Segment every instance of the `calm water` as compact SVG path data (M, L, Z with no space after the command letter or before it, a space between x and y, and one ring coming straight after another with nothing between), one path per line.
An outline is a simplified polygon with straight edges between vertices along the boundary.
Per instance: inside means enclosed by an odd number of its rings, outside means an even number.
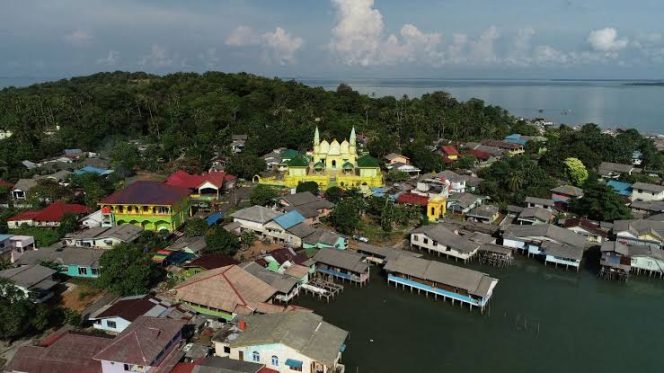
M376 270L368 287L360 288L347 285L343 294L330 304L303 297L300 304L314 309L328 321L350 331L350 338L343 359L349 373L422 372L636 372L663 372L662 333L664 329L664 280L632 279L626 284L599 279L588 269L573 273L546 267L533 259L519 257L514 267L507 269L497 269L487 266L475 267L500 279L489 312L484 315L440 301L435 302L417 294L387 286L385 277Z
M412 97L418 97L425 93L442 90L461 100L476 98L482 99L488 104L501 106L515 115L528 118L543 117L556 123L577 124L592 122L607 128L624 127L634 127L643 132L664 132L664 86L642 86L630 85L631 81L562 81L540 80L440 80L432 79L404 80L350 80L344 81L361 93L379 96L391 95L398 97L405 95ZM302 80L303 83L328 89L335 89L341 81L335 80Z

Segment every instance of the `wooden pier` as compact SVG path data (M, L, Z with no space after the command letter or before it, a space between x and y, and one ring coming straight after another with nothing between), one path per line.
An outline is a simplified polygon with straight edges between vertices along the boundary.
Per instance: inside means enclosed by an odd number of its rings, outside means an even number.
M343 291L344 288L343 285L335 283L332 281L328 280L318 277L312 279L306 284L302 285L301 288L304 292L311 295L315 298L322 300L324 299L328 303Z
M504 268L509 266L513 264L514 258L513 254L512 249L493 244L484 244L479 249L477 258L480 264L490 265L495 267Z

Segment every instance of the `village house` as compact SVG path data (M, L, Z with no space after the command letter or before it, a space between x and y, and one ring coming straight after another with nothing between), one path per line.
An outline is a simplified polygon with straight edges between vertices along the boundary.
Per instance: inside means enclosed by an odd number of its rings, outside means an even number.
M347 238L340 234L339 233L322 228L315 228L312 233L302 236L303 248L309 251L317 249L330 248L341 250L345 250L347 247ZM292 234L300 233L293 228L305 228L301 225L298 225L291 229Z
M395 259L401 255L419 257L423 256L421 254L385 246L379 246L361 242L357 242L354 246L354 250L363 255L366 261L380 265L384 265L387 261Z
M11 263L15 263L25 252L35 249L35 241L34 236L5 234L0 234L0 259L7 260Z
M595 222L584 218L569 218L564 220L563 226L568 229L587 238L587 241L600 244L608 239L609 231L601 226L599 222Z
M231 257L221 253L212 253L208 254L205 254L181 265L180 267L184 269L186 278L198 273L231 265L239 264L239 262Z
M616 241L629 245L642 246L646 246L658 249L664 248L664 221L648 220L639 219L641 220L619 220L614 222L613 233L616 238Z
M410 236L410 247L425 250L431 253L442 254L455 259L460 259L466 262L476 255L480 245L474 242L468 240L457 234L451 229L441 223L433 224L423 225L411 231Z
M471 210L478 206L482 204L483 198L479 196L475 195L471 193L456 193L450 195L447 200L447 211L460 215L464 215L468 214Z
M231 140L231 151L235 154L241 153L243 150L245 146L248 136L245 134L233 134Z
M173 232L182 225L190 214L189 193L188 189L150 181L137 181L101 200L100 205L104 218L103 227L111 227L126 224L134 225L145 230Z
M641 217L659 214L664 213L664 201L652 201L648 202L644 201L634 201L630 204L630 208L633 214Z
M450 170L445 170L435 175L439 178L444 181L445 180L449 181L449 188L448 190L450 194L455 193L466 193L466 178Z
M641 169L629 164L623 164L607 162L602 162L598 168L598 172L602 178L609 179L615 179L619 178L623 174L631 175L634 173L640 173L643 171Z
M255 261L260 264L268 270L289 275L298 279L301 284L307 283L309 279L309 275L315 272L315 262L307 256L304 252L296 252L291 248L286 247L271 251Z
M627 245L618 241L607 241L602 244L601 249L601 255L600 263L602 267L602 274L610 278L617 277L624 280L630 272L638 274L642 273L652 275L664 276L664 251L652 247Z
M112 333L120 333L130 326L135 320L141 316L160 317L181 320L189 320L192 316L191 314L178 308L167 302L161 301L148 295L138 295L134 296L129 296L117 299L111 303L106 305L93 313L88 318L94 329Z
M38 372L63 373L67 372L86 373L101 373L102 369L99 361L92 359L95 355L109 345L113 340L109 337L76 333L71 331L55 333L46 337L36 345L26 345L19 347L14 355L4 368L5 372L19 373Z
M527 207L522 210L518 215L516 221L520 225L548 224L553 221L554 217L553 213L549 210L544 208L538 207Z
M260 238L267 237L268 233L265 227L265 225L273 219L282 214L278 212L263 206L254 205L253 206L238 210L230 215L233 219L233 222L240 225L239 230L242 232L248 230L252 231L257 234Z
M577 200L583 197L584 193L583 189L576 187L572 185L564 185L551 189L551 199L556 203L567 205L573 201Z
M298 278L285 274L270 271L257 263L252 261L238 265L242 268L257 278L274 288L276 292L273 299L278 302L284 303L288 303L299 294L300 287L300 283Z
M628 246L616 241L607 241L602 243L600 250L601 254L600 261L600 276L606 278L617 278L622 280L626 280L631 270L631 260L629 257L629 251Z
M17 264L22 265L34 265L46 262L56 264L60 266L60 273L75 278L97 278L100 273L100 268L99 261L103 253L103 250L91 249L86 249L74 247L62 246L58 244L27 252L17 260Z
M83 217L79 221L79 225L82 227L87 229L92 228L101 227L103 220L103 215L101 209L99 209Z
M62 240L67 246L87 248L91 248L110 249L121 243L130 243L134 241L140 236L142 229L134 225L125 224L109 228L107 227L100 227L87 229L65 235Z
M277 373L277 371L266 367L266 365L252 362L235 360L225 357L224 358L216 356L201 357L203 358L194 359L190 362L179 362L171 372L172 373ZM187 361L187 355L185 355L185 361Z
M87 213L88 209L86 206L78 204L69 204L59 201L57 201L40 210L31 210L22 212L7 219L7 224L10 229L15 229L20 227L23 225L41 227L49 227L51 228L60 226L60 222L65 216L70 214L74 215L81 216Z
M632 190L631 201L664 201L664 185L653 184L640 182L632 184Z
M44 302L53 296L53 289L60 283L53 278L57 271L50 268L37 264L11 268L0 271L0 278L8 280L27 297L38 303Z
M440 150L443 156L443 161L447 163L451 163L454 162L458 160L460 155L458 150L454 146L450 145L444 145L446 146L442 146Z
M328 275L343 281L349 281L361 285L366 284L369 280L369 276L370 266L364 262L364 257L358 253L345 250L339 250L335 249L323 248L318 251L313 258L316 265L316 271L324 275Z
M204 236L196 236L190 237L184 236L179 238L172 244L166 247L167 250L183 252L189 254L199 257L202 255L207 247L207 244Z
M235 185L236 177L222 172L211 172L198 175L192 175L184 171L180 170L168 176L164 183L176 187L190 190L190 198L195 201L199 202L208 203L217 201L225 191L232 189Z
M105 347L95 354L94 359L101 363L102 373L131 372L169 372L178 362L182 356L181 348L184 342L184 330L188 321L165 318L141 316L135 320Z
M175 287L176 299L186 304L196 312L205 315L231 320L238 315L247 315L255 312L266 313L283 311L283 307L277 307L271 304L273 297L277 293L276 289L237 265L228 266L201 272L194 275L184 282Z
M483 223L490 224L496 221L500 215L498 206L492 205L481 205L476 207L469 211L466 215L466 219L472 220Z
M551 211L553 211L555 207L555 203L553 200L549 199L540 198L534 197L530 197L530 196L525 198L525 201L526 207L537 207L547 209Z
M390 165L399 164L403 164L407 165L410 164L410 158L405 156L401 154L394 153L390 153L386 155L385 155L383 159L384 159L387 165L388 169L390 168Z
M318 224L320 222L320 218L328 216L334 207L334 204L325 199L316 196L309 192L302 192L280 197L278 203L284 212L295 210L305 217L305 223L312 225Z
M37 185L37 180L33 179L19 179L13 187L11 191L11 196L14 201L25 201L27 198L28 192Z
M500 149L506 152L508 156L513 156L525 153L524 145L498 140L482 140L481 144L486 146L495 147Z
M538 224L536 225L511 225L504 229L502 240L502 245L525 253L530 256L545 256L545 263L552 263L575 267L578 271L586 243L586 238L582 236L564 228L549 224Z
M392 284L397 288L401 286L412 290L423 291L428 295L432 295L436 299L440 297L445 300L450 299L453 303L457 302L468 305L471 309L476 307L483 311L490 301L498 280L480 272L435 261L427 260L410 256L402 255L386 263L384 269L388 274L388 284Z
M235 360L264 364L274 371L287 373L296 371L306 373L336 373L344 371L344 366L340 363L342 354L345 349L345 341L348 336L348 332L324 321L322 317L310 312L289 312L280 314L258 315L252 315L244 317L239 321L239 325L231 331L224 330L213 337L216 356L226 357Z

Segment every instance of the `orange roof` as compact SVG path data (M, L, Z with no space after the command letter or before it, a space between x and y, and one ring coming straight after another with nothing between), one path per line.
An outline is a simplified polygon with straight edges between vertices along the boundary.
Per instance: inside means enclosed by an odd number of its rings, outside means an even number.
M457 149L453 146L449 146L449 145L447 146L442 146L441 148L444 153L449 156L450 155L459 155L459 153Z

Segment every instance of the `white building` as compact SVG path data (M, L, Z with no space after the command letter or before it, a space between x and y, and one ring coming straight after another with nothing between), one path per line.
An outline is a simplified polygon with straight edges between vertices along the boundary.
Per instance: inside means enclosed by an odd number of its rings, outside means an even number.
M343 371L344 367L340 362L348 332L328 323L323 321L322 317L310 312L285 312L261 315L250 315L239 321L239 326L236 333L221 333L213 338L216 356L225 357L235 360L254 362L264 364L269 368L279 372L328 373Z
M631 201L664 201L664 185L651 184L647 183L637 182L632 185L632 190Z
M441 254L466 261L476 255L480 247L479 243L473 242L457 234L442 224L431 224L424 225L413 230L410 235L410 243L411 247L426 250L432 253Z

